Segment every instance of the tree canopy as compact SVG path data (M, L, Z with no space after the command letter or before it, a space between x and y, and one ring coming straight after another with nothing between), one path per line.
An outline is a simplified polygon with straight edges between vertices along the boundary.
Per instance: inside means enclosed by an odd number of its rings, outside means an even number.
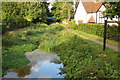
M70 20L68 19L73 18L74 13L74 9L72 5L72 3L68 2L56 2L51 6L53 6L51 10L52 10L52 13L55 18L60 21L65 20L63 19Z
M32 21L34 19L39 18L40 20L44 19L43 20L47 17L48 8L46 7L48 7L48 3L44 2L6 2L2 3L2 12L4 13L2 13L5 19L8 15L8 17L11 16L15 16L13 17L19 16L24 18L28 20L28 21Z
M112 18L115 17L120 17L120 2L107 2L106 4L105 2L106 10L104 13L105 16L108 17Z
M16 27L23 27L28 25L28 21L29 23L32 22L39 22L37 21L42 22L47 22L46 19L48 17L49 13L48 6L49 4L45 2L3 2L2 5L2 15L3 27L5 28L9 27L8 28L12 27L11 28L18 26Z

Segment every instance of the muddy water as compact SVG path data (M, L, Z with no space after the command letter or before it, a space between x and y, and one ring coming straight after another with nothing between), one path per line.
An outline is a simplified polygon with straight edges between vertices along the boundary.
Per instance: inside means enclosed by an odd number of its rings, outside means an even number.
M63 68L63 64L60 59L56 54L52 53L47 53L37 49L38 50L32 51L34 52L29 52L25 53L25 54L27 58L28 60L29 58L30 64L27 64L29 65L23 67L19 69L16 69L12 70L6 74L3 78L64 78L65 74L62 74L61 70L59 69L62 68Z

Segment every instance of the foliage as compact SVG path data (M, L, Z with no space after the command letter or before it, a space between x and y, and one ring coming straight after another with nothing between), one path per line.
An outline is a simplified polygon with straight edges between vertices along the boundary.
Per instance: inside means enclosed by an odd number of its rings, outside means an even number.
M64 30L58 31L60 32L56 34L49 32L49 33L44 35L42 43L39 46L39 48L41 48L45 50L50 52L54 52L58 53L58 54L63 62L65 66L64 67L62 70L66 75L65 78L69 80L72 79L72 80L89 78L92 79L109 78L118 78L118 61L116 57L118 56L118 52L116 52L108 48L107 47L106 51L102 51L102 45L97 44L91 41L83 39L63 29ZM45 37L45 36L49 36L50 37Z
M48 25L43 23L36 23L36 24L32 26L37 27L44 28L48 27Z
M12 30L18 28L19 27L20 28L25 27L30 25L30 22L22 18L17 16L17 17L10 16L10 17L3 20L3 26L2 27L3 33L8 30Z
M2 75L5 75L7 72L7 70L15 68L19 68L23 66L24 66L29 63L29 62L25 56L24 54L12 53L7 52L3 52L2 55Z
M29 52L35 50L40 43L39 42L40 38L41 40L40 35L40 33L42 30L45 31L45 28L49 27L45 24L41 23L39 23L37 24L35 26L35 23L32 27L28 27L14 31L10 31L5 33L4 35L3 33L2 42L2 50L3 54L2 52L3 61L2 65L3 75L7 73L6 72L10 69L16 68L20 68L20 67L24 66L30 62L26 59L26 58L24 54L25 52ZM37 25L39 24L39 26ZM34 34L35 33L37 34Z
M105 16L108 17L113 18L114 17L118 17L119 19L120 15L120 2L108 2L104 4L106 5L106 11L104 13Z
M89 24L85 23L81 23L79 24L78 25L78 30L92 34L102 37L103 37L104 29L104 25L102 24L93 24L87 23ZM107 29L107 39L119 41L119 37L120 33L119 34L120 28L119 26L114 26L116 25L110 26L108 24Z
M63 28L63 26L59 24L51 24L50 26L44 27L39 23L40 24L35 24L38 26L33 25L32 27L27 27L24 29L19 30L15 31L9 32L3 35L3 42L4 40L3 49L3 61L4 59L3 66L3 73L10 69L17 68L21 67L27 64L28 64L28 60L25 58L24 53L28 51L31 51L38 47L47 51L54 52L58 53L65 66L64 67L62 70L66 75L65 78L69 80L72 79L72 80L90 78L90 79L107 78L117 78L119 73L118 72L119 68L118 67L118 60L117 58L119 53L112 50L108 48L106 48L106 51L102 51L102 46L88 40L84 39L81 38L75 35ZM25 33L23 32L27 30L31 30L33 34L29 35L23 34ZM25 40L27 41L20 40L22 35L29 39Z
M24 45L19 45L13 46L10 48L8 48L8 51L11 53L19 53L20 54L21 53L30 52L34 50L36 46L33 44L22 44Z
M55 18L59 21L61 21L65 19L68 20L72 18L73 18L74 12L74 10L72 6L72 3L68 2L56 2L51 6L53 6L52 9L52 13Z
M69 23L69 27L71 27L73 29L77 29L78 27L76 23L74 22L76 21L69 21L68 25Z
M30 24L30 22L36 23L37 22L46 22L46 18L47 18L49 12L48 7L48 3L44 2L3 2L2 5L2 14L3 18L2 16L3 25L3 29L4 33L5 31L10 29L10 30L15 28L29 26Z
M92 34L87 33L76 29L76 30L71 29L73 30L71 31L81 35L93 40L97 40L102 42L103 41L103 37L102 37ZM110 40L108 39L107 38L106 43L112 45L113 46L120 47L120 44L119 46L120 42L114 40Z
M109 51L109 50L105 52L102 51L102 46L96 44L90 41L79 38L80 37L73 36L73 37L68 40L70 41L65 42L55 49L60 51L58 55L62 57L61 58L64 64L65 64L65 68L63 70L66 74L66 79L71 79L76 80L77 77L77 79L79 78L83 78L81 79L88 78L92 79L97 78L95 79L102 78L116 78L118 77L117 68L117 64L113 64L115 63L110 59L114 56L111 54L115 54L114 57L115 59L115 55L117 56L118 53ZM101 56L104 55L106 56ZM117 63L117 61L115 62ZM111 64L111 68L110 66ZM115 68L116 66L116 70Z

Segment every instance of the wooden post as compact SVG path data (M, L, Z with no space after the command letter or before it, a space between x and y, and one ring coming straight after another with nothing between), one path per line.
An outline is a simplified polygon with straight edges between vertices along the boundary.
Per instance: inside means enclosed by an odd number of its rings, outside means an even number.
M107 20L105 20L104 27L104 34L103 47L103 51L105 51L106 45L106 32L107 28L106 30L107 24Z

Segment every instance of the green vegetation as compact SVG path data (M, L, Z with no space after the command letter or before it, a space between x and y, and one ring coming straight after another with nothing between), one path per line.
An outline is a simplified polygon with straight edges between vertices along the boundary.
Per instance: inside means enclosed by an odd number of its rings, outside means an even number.
M65 25L66 28L68 28L72 29L72 32L74 32L86 37L87 37L94 40L103 41L103 33L104 25L102 24L97 24L85 23L87 24L83 23L82 23L78 25L74 23L76 22L72 21L68 23L70 24L69 25ZM120 35L119 37L120 33L119 34L120 31L120 27L118 26L112 25L114 26L108 26L107 29L107 43L114 46L119 47L120 47L120 46L119 43L120 45L119 39Z
M39 37L44 30L45 26L46 27L48 26L45 24L39 24L39 27L38 24L34 25L31 26L33 27L28 27L14 31L10 31L4 34L2 40L2 48L3 54L2 52L3 62L3 66L2 64L3 70L3 75L7 73L5 72L10 69L17 68L21 67L29 63L29 62L26 58L24 54L25 52L29 52L35 50L39 44L40 37Z
M105 78L118 78L118 69L119 71L118 64L118 52L116 52L108 48L107 47L106 51L102 51L102 45L99 45L91 41L83 39L71 33L66 31L67 30L63 30L58 33L60 34L49 34L49 37L45 39L41 45L38 47L48 51L57 52L63 62L65 66L62 70L66 73L66 78L69 79L74 79L76 80L76 78L88 78L92 79ZM46 35L48 35L47 33Z
M43 37L47 37L49 36L45 36L42 34L47 34L51 33L55 34L55 30L57 33L58 31L63 29L63 27L58 24L59 25L55 24L57 25L54 24L49 26L45 24L38 23L36 24L30 26L32 27L28 27L21 29L19 29L14 31L10 31L4 34L3 33L2 44L2 48L3 66L2 64L3 71L3 75L7 73L6 72L10 69L16 68L20 68L20 67L24 66L30 62L26 59L26 58L24 54L26 52L30 52L36 49L37 47L38 49L39 43L40 45L42 40L43 42Z
M85 32L96 35L98 36L103 37L104 27L104 25L100 24L79 24L78 27L79 30ZM118 38L120 34L119 33L120 27L118 26L108 26L107 29L107 39L119 41L119 38Z
M93 34L89 34L85 32L83 32L79 30L72 30L72 31L77 33L83 36L87 37L91 39L96 40L103 42L103 37L99 37L99 36ZM107 39L106 41L108 45L109 44L113 46L120 47L119 43L120 45L120 42L112 40Z
M56 2L51 6L53 6L51 10L52 10L52 14L57 20L58 21L68 20L73 19L74 14L74 10L72 4L72 2Z
M75 30L78 29L78 25L74 22L76 21L69 21L68 25L64 26Z
M2 27L3 34L2 39L2 66L3 74L1 75L5 75L10 69L15 69L15 73L21 71L20 72L19 76L25 76L20 74L23 70L27 75L30 68L29 66L26 66L29 62L26 57L24 53L33 51L34 50L38 48L51 52L55 52L59 55L65 66L62 70L66 75L65 78L69 80L72 79L72 80L90 78L90 79L109 78L109 79L114 78L118 78L120 74L119 71L120 70L119 65L118 59L120 59L120 53L112 50L113 49L107 48L106 47L106 51L102 51L102 45L99 45L91 41L81 38L74 34L66 30L63 26L65 26L70 27L67 25L62 25L58 23L49 25L43 24L43 23L47 23L47 17L53 15L58 21L69 20L73 18L74 12L72 5L72 3L70 3L64 2L66 3L57 2L53 4L52 12L50 13L48 9L48 3L44 2L2 2L2 22L3 20ZM76 25L75 22L70 22L71 31L74 31L90 38L96 39L101 41L103 36L103 25L99 24L82 24ZM108 40L108 43L115 45L113 40L119 41L119 37L120 33L117 33L120 31L120 27L114 26L108 26L107 37L107 38L111 40ZM105 16L111 17L118 16L119 18L118 5L120 3L108 3L114 5L107 5L111 7L106 10L107 16L105 13ZM18 70L18 71L16 69L22 67L24 67L23 68ZM26 70L26 71L23 69L25 66ZM23 28L21 29L15 29L17 28ZM110 10L113 8L115 10ZM14 30L12 31L7 31L9 30ZM42 23L38 23L36 22L41 22ZM36 23L38 24L32 24Z
M110 2L106 2L104 3L106 7L106 9L103 13L105 17L113 18L116 17L120 18L120 8L119 10L120 6L120 2L116 2L112 1ZM119 18L118 20L120 21ZM119 24L120 26L120 23L118 23Z
M43 49L43 50L51 52L55 52L59 55L65 66L62 70L65 74L66 72L66 76L65 78L69 80L71 79L76 80L76 78L83 78L81 79L88 78L92 79L105 78L118 78L118 69L119 71L118 62L118 52L116 52L109 48L106 49L106 51L102 51L102 46L95 43L91 41L84 39L81 38L69 32L60 24L56 23L57 24L52 24L49 26L45 24L41 24L39 23L37 24L30 26L32 27L27 27L23 29L21 29L14 31L10 31L3 35L3 74L5 74L9 69L18 68L24 66L29 63L24 54L26 52L32 51L33 50L37 48Z
M48 21L46 20L49 14L48 5L48 3L44 2L2 2L2 19L3 25L2 23L3 28L3 32L7 32L6 31L15 29L20 27L24 27L28 26L32 23L40 22L44 22L44 23Z
M59 52L59 56L60 56L62 60L65 65L65 67L62 71L66 73L66 78L71 79L82 78L82 79L87 78L93 79L104 78L117 78L118 76L118 53L113 51L109 49L107 49L104 53L102 50L102 46L94 43L88 40L86 40L76 36L71 37L73 38L68 38L70 39L66 42L65 42L56 48L56 50L57 50L61 51Z
M104 29L104 25L102 24L97 24L85 23L81 23L77 25L79 26L75 25L75 22L70 22L69 24L69 28L72 24L72 28L75 29L77 28L77 30L88 33L89 34L98 35L96 36L103 37ZM120 33L119 34L120 28L120 26L114 26L116 25L110 26L108 24L107 29L107 39L112 40L119 41Z

